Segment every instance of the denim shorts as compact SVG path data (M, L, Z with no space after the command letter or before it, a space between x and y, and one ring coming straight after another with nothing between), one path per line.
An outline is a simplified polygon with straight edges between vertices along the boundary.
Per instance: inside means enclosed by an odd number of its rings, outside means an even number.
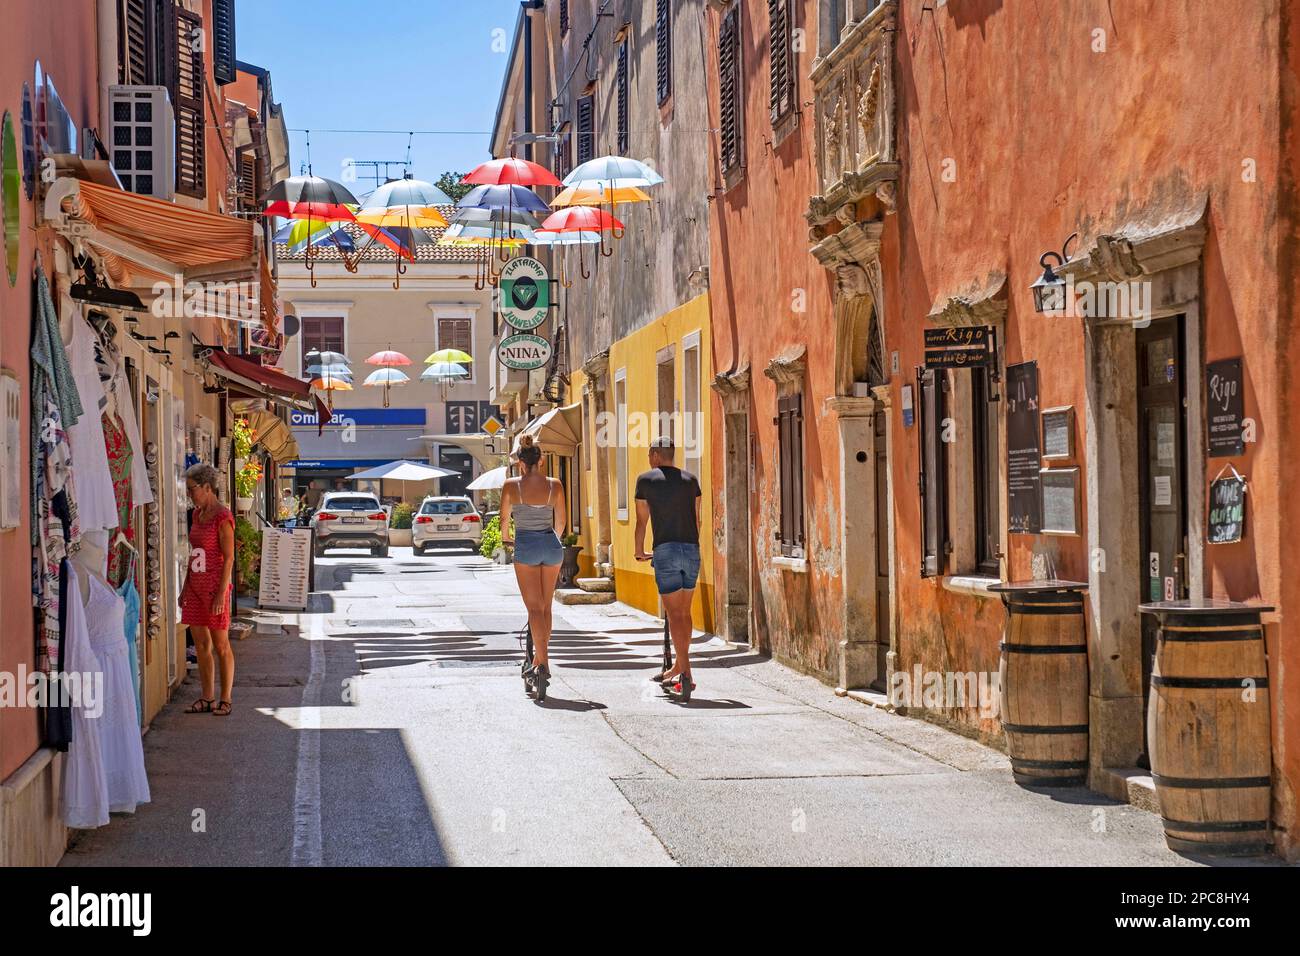
M664 595L685 589L695 589L700 567L700 552L698 544L679 542L668 542L654 547L652 555L652 563L657 586L659 593Z
M513 562L517 564L528 565L560 565L563 560L563 545L554 530L536 531L523 530L516 532Z

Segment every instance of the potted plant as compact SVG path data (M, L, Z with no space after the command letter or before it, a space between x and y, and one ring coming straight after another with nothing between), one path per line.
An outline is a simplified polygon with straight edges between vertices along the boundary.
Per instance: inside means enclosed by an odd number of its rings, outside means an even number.
M262 533L246 518L240 517L235 520L235 564L237 591L246 594L255 594L260 588L260 565Z
M255 461L246 463L235 475L236 493L236 508L241 513L247 513L252 511L254 498L258 484L262 476L262 466Z
M571 588L576 586L576 580L579 573L578 556L582 549L578 543L579 537L577 533L571 532L564 536L562 540L564 557L557 582L557 588Z
M403 502L395 505L392 509L390 517L390 545L397 547L409 547L412 543L412 527L415 507L409 503Z

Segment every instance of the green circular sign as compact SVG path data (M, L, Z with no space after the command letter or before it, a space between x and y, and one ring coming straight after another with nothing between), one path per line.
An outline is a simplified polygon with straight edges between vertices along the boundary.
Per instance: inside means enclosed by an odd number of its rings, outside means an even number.
M3 221L5 252L10 287L16 284L19 263L20 245L20 197L22 187L16 140L11 114L7 110L3 117L3 127L0 133L0 198L3 204Z
M531 370L543 367L551 360L552 346L545 338L532 334L516 334L503 339L497 347L498 360L506 367L519 370Z
M513 259L503 268L499 281L500 297L500 314L506 323L516 329L527 331L541 325L546 319L550 305L550 290L549 275L545 267L536 259L521 256Z

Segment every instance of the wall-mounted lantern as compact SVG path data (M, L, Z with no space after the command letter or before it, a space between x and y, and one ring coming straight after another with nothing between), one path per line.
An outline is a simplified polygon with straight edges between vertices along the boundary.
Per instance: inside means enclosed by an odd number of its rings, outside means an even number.
M1054 270L1048 259L1054 260L1057 267L1069 262L1068 249L1069 244L1076 239L1078 234L1074 233L1065 242L1061 252L1047 251L1040 256L1039 263L1044 272L1030 287L1034 296L1035 308L1038 313L1053 313L1063 311L1065 304L1065 281Z

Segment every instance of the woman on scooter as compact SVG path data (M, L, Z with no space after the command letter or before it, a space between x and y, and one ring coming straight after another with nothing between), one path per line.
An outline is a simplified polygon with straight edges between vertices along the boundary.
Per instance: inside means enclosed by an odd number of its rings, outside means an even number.
M552 627L552 602L563 554L560 536L567 524L564 487L558 479L547 477L542 462L542 452L531 436L523 435L514 454L520 465L521 477L506 480L502 492L500 522L503 544L514 544L513 563L521 594L527 608L534 646L533 672L549 680L548 645ZM514 539L509 537L513 517Z

